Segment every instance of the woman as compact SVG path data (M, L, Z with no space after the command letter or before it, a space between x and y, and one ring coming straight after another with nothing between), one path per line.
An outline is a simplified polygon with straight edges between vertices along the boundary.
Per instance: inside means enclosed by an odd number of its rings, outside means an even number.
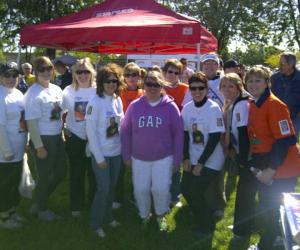
M51 60L47 57L42 56L35 59L34 64L36 75L36 82L30 87L25 96L25 115L31 140L30 145L34 152L34 156L38 178L36 189L35 203L31 209L31 213L36 214L37 212L39 220L50 221L60 218L55 213L48 209L47 203L51 194L52 194L58 185L63 180L66 171L65 152L64 146L61 134L62 128L62 90L57 86L51 83L54 76L54 68Z
M184 97L188 90L188 85L184 83L180 82L179 78L182 73L183 69L183 66L179 60L175 59L170 59L168 60L167 60L163 68L164 76L165 76L165 80L171 83L171 85L165 88L166 93L170 96L173 97L176 104L180 111L182 109L183 105L182 105ZM175 205L175 203L178 208L182 206L181 202L179 202L180 188L180 184L181 174L179 170L178 172L174 172L173 176L172 177L172 183L170 188L171 196L171 205Z
M224 156L220 141L221 135L224 131L224 127L222 113L217 103L207 98L208 88L208 81L206 77L203 73L199 72L192 75L189 81L189 87L193 100L184 106L182 113L184 124L184 170L182 184L182 192L191 208L196 219L197 229L195 232L196 236L202 239L211 237L214 231L215 227L212 211L205 197L206 191L210 184L214 182L222 168L224 160Z
M170 195L169 188L170 188L172 172L179 169L182 154L183 130L182 122L179 111L173 99L164 93L163 88L168 85L164 80L162 74L156 71L149 71L144 78L144 85L145 95L136 100L129 105L121 130L123 158L127 166L132 164L134 193L140 216L145 226L148 224L150 218L151 200L151 192L153 197L155 211L160 230L167 230L167 225L164 216L169 211Z
M141 89L142 72L140 67L135 63L133 62L129 62L131 63L126 64L124 68L124 78L126 86L125 90L122 93L120 97L121 97L123 108L124 113L126 113L126 111L130 103L136 99L142 96L144 93L143 89ZM119 203L124 201L124 184L125 168L122 166L119 177L117 186L116 195L116 201L119 201L113 203L113 207L117 209L120 205L121 204Z
M96 81L97 85L96 96L90 100L87 108L86 121L86 129L90 150L92 154L92 165L96 180L96 193L91 208L90 227L97 232L98 237L106 237L103 227L107 222L110 226L115 227L121 225L113 218L112 211L112 205L116 186L122 162L121 155L121 150L120 133L119 128L124 116L122 102L119 95L124 87L121 68L115 64L109 64L98 71Z
M253 225L255 198L256 187L254 178L249 168L248 158L249 154L249 142L247 129L250 103L250 95L244 90L241 78L235 73L228 73L223 76L220 83L220 89L225 98L224 113L224 117L226 128L225 137L223 143L224 150L227 155L227 161L229 164L229 168L233 168L236 170L228 173L227 182L229 177L235 185L236 173L238 173L240 178L238 183L234 215L234 226L233 231L235 235L234 239L238 239L251 233L253 229ZM228 194L228 199L231 190L227 190L229 186L227 185L226 193Z
M27 140L27 132L25 129L23 94L18 90L16 88L18 81L19 72L15 69L8 66L8 65L1 66L2 86L0 86L0 168L0 181L1 185L0 192L0 228L12 229L21 227L24 220L24 218L17 214L15 208L18 206L20 199L18 188L21 178L24 152Z
M95 193L95 178L92 169L90 157L87 157L85 152L87 141L85 116L86 112L86 108L89 100L96 95L95 80L96 73L91 63L89 58L88 58L78 60L72 68L73 83L65 88L63 91L63 109L67 114L64 134L66 141L66 151L69 157L70 169L70 205L72 216L79 216L84 205L85 191L85 176L88 175L89 189L88 196L90 204L91 203Z
M245 80L248 92L253 96L254 100L250 105L250 112L249 117L248 130L252 160L252 166L261 172L255 176L258 183L259 202L263 210L262 232L260 241L255 249L266 250L271 249L275 238L279 233L279 207L281 203L281 192L293 192L297 178L300 172L300 160L296 144L297 140L294 129L287 106L270 92L270 74L268 70L262 66L252 68L246 73Z

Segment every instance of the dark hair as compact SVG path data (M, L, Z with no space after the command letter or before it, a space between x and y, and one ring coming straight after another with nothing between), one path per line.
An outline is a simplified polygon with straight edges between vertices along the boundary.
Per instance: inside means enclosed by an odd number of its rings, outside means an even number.
M183 65L182 64L179 60L175 59L168 59L165 63L164 68L163 66L163 71L166 73L169 68L171 67L175 68L179 70L179 73L182 73L183 69Z
M113 75L118 79L117 88L115 92L118 97L125 88L126 86L123 79L123 71L121 67L116 64L112 63L110 63L100 68L97 73L96 80L97 87L96 92L99 97L103 97L104 89L104 84L112 74Z
M295 54L291 52L283 52L281 55L281 57L283 57L289 65L294 66L292 67L296 67L296 63L297 59Z
M190 85L195 82L200 82L204 84L207 89L208 87L208 80L205 74L201 72L197 72L195 73L194 73L188 81L189 85Z
M65 68L66 66L66 64L59 60L54 63L55 67L61 67Z

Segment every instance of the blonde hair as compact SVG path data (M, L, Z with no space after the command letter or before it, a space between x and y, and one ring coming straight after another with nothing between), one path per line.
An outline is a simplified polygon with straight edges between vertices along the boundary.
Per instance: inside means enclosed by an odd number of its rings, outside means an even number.
M76 77L76 71L80 68L78 67L83 66L89 71L90 71L91 76L90 79L89 86L95 86L96 84L96 72L91 62L90 58L86 57L87 58L79 59L72 67L72 78L73 80L72 85L76 90L79 88L79 84Z
M268 87L272 86L271 85L271 81L270 80L272 73L267 67L261 65L257 65L249 69L245 76L245 83L247 83L250 77L254 75L254 76L263 78L265 81Z
M149 79L151 79L157 83L164 88L164 87L168 87L172 86L172 84L166 81L165 80L163 74L161 72L154 70L149 70L146 74L144 78L144 82L145 82Z
M219 89L221 90L223 86L225 80L228 80L229 81L237 87L240 92L242 92L244 88L243 82L239 75L235 73L228 73L226 74L222 77L220 82Z
M128 63L124 66L124 75L128 73L137 73L140 77L141 75L141 69L136 63L132 62Z

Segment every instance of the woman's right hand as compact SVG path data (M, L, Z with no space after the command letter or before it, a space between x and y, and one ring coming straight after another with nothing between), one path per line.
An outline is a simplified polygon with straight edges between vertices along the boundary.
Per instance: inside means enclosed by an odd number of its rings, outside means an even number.
M100 169L104 169L108 167L106 166L108 166L106 161L104 160L103 162L99 163L98 162L98 166Z
M131 167L132 163L132 161L131 160L128 160L124 161L125 166L127 167Z
M188 160L184 160L183 170L186 172L190 172L191 170L191 164L190 160L186 159Z
M43 147L40 147L36 149L37 153L37 157L40 159L45 159L46 158L48 153L47 152L45 148L46 147L41 146Z

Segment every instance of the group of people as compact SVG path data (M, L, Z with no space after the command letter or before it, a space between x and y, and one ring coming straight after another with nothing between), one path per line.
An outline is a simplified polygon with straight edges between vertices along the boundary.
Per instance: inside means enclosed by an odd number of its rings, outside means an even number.
M281 192L293 192L300 169L300 161L297 143L300 124L299 86L300 78L293 53L284 53L280 60L280 71L272 75L265 66L253 66L243 77L238 70L220 73L220 59L215 53L202 56L202 72L186 73L187 84L180 81L185 66L177 59L168 59L162 69L157 65L145 72L132 61L123 68L111 62L96 71L88 58L78 60L72 67L72 83L63 89L51 82L54 75L54 65L48 57L39 57L34 61L35 80L24 96L16 89L19 71L6 65L1 68L0 105L0 181L1 185L0 226L10 228L20 227L23 218L15 212L19 201L18 184L20 180L28 130L30 137L29 144L34 157L37 174L37 183L33 204L29 212L37 215L40 220L51 221L61 217L49 209L48 199L66 175L66 155L70 166L70 208L72 216L80 216L85 204L85 176L88 181L88 205L90 209L90 227L101 237L105 237L105 226L116 227L121 224L113 217L112 209L118 183L122 183L125 167L131 167L134 198L143 226L147 227L152 216L151 209L152 198L159 228L162 232L168 229L166 218L172 203L176 203L181 192L195 217L196 228L195 235L200 239L210 239L215 229L215 215L224 209L224 163L234 165L239 176L234 215L233 236L237 241L254 232L255 209L256 205L255 196L258 191L264 220L261 239L256 249L271 249L279 230L278 219ZM227 68L239 67L232 61L228 61ZM183 165L183 173L179 170Z

